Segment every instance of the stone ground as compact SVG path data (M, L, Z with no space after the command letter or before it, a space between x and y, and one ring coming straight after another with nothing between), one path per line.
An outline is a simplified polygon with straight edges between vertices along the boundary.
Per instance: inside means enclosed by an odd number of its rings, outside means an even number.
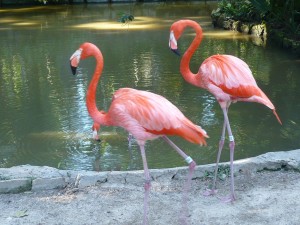
M68 179L64 176L64 172L60 171L60 178L65 180L66 185L62 188L47 190L47 184L54 179L55 175L49 178L39 172L46 169L48 176L50 171L55 169L40 167L23 166L6 169L0 169L0 178L6 177L0 185L0 191L8 192L7 183L29 175L20 175L20 171L30 171L32 183L28 191L16 194L6 193L0 195L0 225L7 225L91 225L96 224L127 225L142 224L143 216L143 199L144 195L142 171L134 172L109 172L100 174L96 172L77 172L77 176L68 171ZM204 225L234 224L283 225L300 225L300 149L288 152L268 153L257 157L235 162L235 176L237 200L233 203L222 203L219 198L229 193L230 179L218 180L218 195L206 197L202 195L205 190L211 183L211 179L205 175L213 169L213 165L198 166L192 181L192 187L189 193L188 206L188 215L187 224ZM166 224L174 225L181 224L179 218L183 214L182 203L182 191L187 169L187 167L161 170L150 170L153 179L150 197L149 218L149 224L157 225ZM43 179L32 175L36 170ZM226 163L223 167L226 175ZM53 188L50 184L49 188Z

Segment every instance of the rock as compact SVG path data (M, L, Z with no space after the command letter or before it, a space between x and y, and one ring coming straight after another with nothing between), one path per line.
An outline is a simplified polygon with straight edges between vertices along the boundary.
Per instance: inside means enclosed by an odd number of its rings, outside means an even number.
M56 178L38 178L33 180L32 183L32 189L30 190L35 191L45 190L56 189L60 189L66 186L66 183L64 178L63 177L60 177Z
M265 37L267 36L267 32L266 25L264 24L258 24L253 26L252 25L251 31L251 35L257 36L260 37Z
M245 23L241 24L239 32L240 31L242 33L246 34L250 34L251 26L250 28L249 24L243 24Z
M18 178L20 179L2 180L0 182L0 193L18 193L26 191L30 191L31 189L31 180L27 178Z
M90 186L94 186L98 184L99 183L103 183L107 182L107 173L105 172L99 172L87 171L84 173L78 173L78 174L75 181L75 187L82 188Z
M0 168L0 193L15 193L27 191L36 191L54 189L61 189L67 186L72 186L76 188L82 188L99 185L104 186L111 186L142 187L144 182L144 173L142 170L136 171L118 171L106 172L84 171L66 171L48 167L32 166L26 165L9 168ZM256 157L235 161L234 173L240 170L254 172L268 170L278 170L285 169L289 170L300 171L300 150L292 150L294 151L274 152L267 153ZM178 168L156 169L151 169L150 174L154 182L167 185L174 180L180 180L185 178L188 172L188 167L176 167ZM198 165L192 178L195 179L204 177L207 171L213 172L216 164L211 164L207 165ZM228 162L219 164L229 166Z

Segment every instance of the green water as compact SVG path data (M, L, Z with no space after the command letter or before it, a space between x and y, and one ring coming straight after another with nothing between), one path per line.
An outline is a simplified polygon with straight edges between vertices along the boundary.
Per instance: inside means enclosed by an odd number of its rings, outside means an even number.
M99 108L107 110L110 104L112 93L120 87L130 87L157 93L166 97L180 109L187 117L204 128L210 136L207 147L199 147L175 136L170 138L189 154L199 164L214 163L223 122L223 116L220 108L213 96L206 91L187 84L180 75L179 70L180 57L176 56L168 49L169 27L175 21L182 18L194 19L200 23L204 31L204 37L201 46L192 59L191 68L195 73L204 59L214 54L232 54L244 60L250 67L258 84L271 100L283 122L283 126L279 125L270 110L264 106L256 103L237 103L230 107L229 115L236 142L235 158L240 159L258 155L266 152L296 149L300 147L300 59L274 46L255 46L253 38L228 31L214 29L211 25L210 13L215 4L194 3L178 4L155 3L146 4L80 5L71 6L0 9L0 159L0 167L7 167L24 164L53 166L63 169L110 170L125 170L142 169L142 162L138 146L134 142L130 151L128 147L127 134L122 128L102 127L101 142L96 142L91 139L92 120L88 115L85 104L85 95L95 64L94 59L89 59L81 62L77 75L73 76L69 67L69 58L82 42L88 41L98 45L104 56L104 70L97 94L97 103ZM185 162L161 138L147 143L146 148L147 157L150 168L159 168L184 166ZM193 30L188 30L179 41L180 52L184 52L193 38ZM135 19L131 24L122 25L117 22L120 12L127 12L135 15ZM221 160L228 161L229 157L227 142Z

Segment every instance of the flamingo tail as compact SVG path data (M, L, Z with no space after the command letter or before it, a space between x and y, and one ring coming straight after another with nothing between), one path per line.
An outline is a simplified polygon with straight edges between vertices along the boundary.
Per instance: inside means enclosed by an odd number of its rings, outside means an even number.
M185 129L182 130L181 136L187 140L192 143L203 145L207 145L206 144L205 138L208 138L208 136L205 130L204 130L199 126L196 125L196 126L189 121L185 124Z

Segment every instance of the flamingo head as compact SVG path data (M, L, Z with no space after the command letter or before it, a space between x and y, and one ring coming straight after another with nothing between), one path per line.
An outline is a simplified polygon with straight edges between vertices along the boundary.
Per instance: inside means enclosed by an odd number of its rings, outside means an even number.
M96 54L94 53L101 51L93 44L88 42L84 42L86 43L81 44L78 50L76 50L70 58L70 63L73 76L74 75L76 74L76 70L78 66L81 59L84 59L88 57L93 56Z
M93 135L93 139L97 141L100 141L100 139L98 135L98 130L100 130L100 124L94 122L93 126L92 127Z
M184 25L181 19L180 21L174 22L171 27L170 29L169 46L172 51L176 54L180 56L180 54L178 50L177 41L180 37L183 31L185 26Z
M73 76L74 75L76 74L76 71L80 61L82 53L82 49L80 48L74 52L70 59L70 64Z
M176 55L180 56L179 49L178 51L177 41L174 34L174 31L171 30L170 33L169 43L169 47Z
M175 54L180 55L178 51L177 42L183 33L186 27L190 27L195 29L196 31L196 36L197 34L200 38L200 42L201 41L202 35L202 30L200 26L197 22L190 20L180 20L175 22L171 25L170 30L169 46L170 48Z

